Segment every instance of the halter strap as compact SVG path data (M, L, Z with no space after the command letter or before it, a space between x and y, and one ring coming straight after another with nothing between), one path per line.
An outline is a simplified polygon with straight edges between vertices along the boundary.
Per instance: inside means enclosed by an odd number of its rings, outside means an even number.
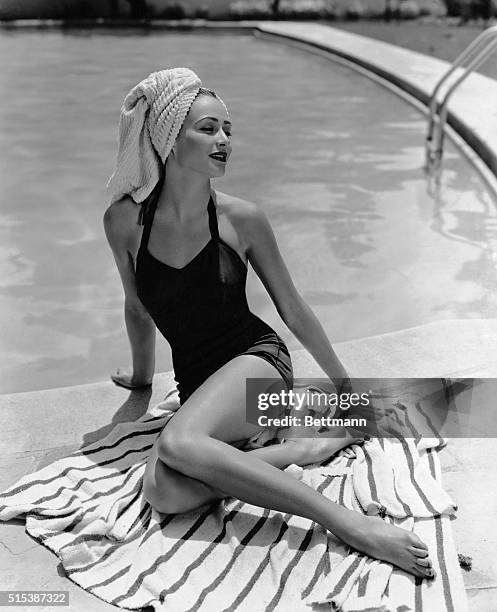
M217 241L219 238L219 234L217 217L215 205L211 194L208 205L209 222L209 226L211 237Z
M147 248L152 225L157 205L158 198L154 198L153 201L148 201L146 205L142 205L142 209L140 212L140 219L143 223L143 230L140 245L140 250Z
M143 221L143 230L140 245L140 249L146 249L148 245L149 239L158 201L158 197L155 197L149 200L145 206L142 205L142 209L140 212L140 217ZM219 241L219 235L216 208L211 194L207 207L209 222L209 227L211 238Z

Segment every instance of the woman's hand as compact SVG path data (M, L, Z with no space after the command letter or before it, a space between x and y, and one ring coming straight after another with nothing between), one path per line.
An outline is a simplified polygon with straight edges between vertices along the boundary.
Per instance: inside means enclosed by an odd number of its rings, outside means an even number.
M143 389L152 385L152 381L142 380L135 378L133 374L126 370L118 368L115 374L111 374L111 380L117 385L131 390L136 389Z

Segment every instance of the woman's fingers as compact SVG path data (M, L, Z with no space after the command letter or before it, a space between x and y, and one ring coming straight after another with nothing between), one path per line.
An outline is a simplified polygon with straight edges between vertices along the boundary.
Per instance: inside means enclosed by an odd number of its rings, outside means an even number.
M133 381L133 376L130 374L120 369L118 369L115 374L111 375L111 380L116 384L123 387L131 390L138 389L144 389L150 387L152 383L145 383L135 384Z
M115 374L111 375L111 378L115 384L130 389L134 388L132 381L132 376L127 372L121 368L118 368Z
M111 378L119 379L120 380L124 380L127 378L131 378L128 372L125 370L121 368L117 368L115 372L111 376Z
M134 387L125 379L124 378L117 375L112 375L114 376L111 376L112 381L119 386L121 386L130 389Z
M113 379L120 380L124 380L127 378L129 378L129 374L126 373L123 369L119 368L111 375L112 380Z

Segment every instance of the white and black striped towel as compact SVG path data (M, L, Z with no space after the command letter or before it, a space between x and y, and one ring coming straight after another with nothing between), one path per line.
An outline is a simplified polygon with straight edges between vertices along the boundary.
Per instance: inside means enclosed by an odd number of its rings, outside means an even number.
M420 581L386 563L377 561L348 548L320 526L306 519L254 506L232 498L182 515L164 515L152 510L142 497L141 483L145 465L155 439L178 406L177 394L173 394L138 421L118 425L103 439L21 479L0 495L0 519L4 521L25 514L27 532L58 555L69 579L96 596L119 607L133 609L149 606L165 612L210 611L241 612L326 610L367 611L466 612L466 598L449 521L456 507L440 485L440 466L437 452L445 442L438 438L376 439L343 451L325 465L302 468L293 465L286 469L331 499L362 513L371 503L385 506L389 522L414 531L427 543L438 577L432 581Z

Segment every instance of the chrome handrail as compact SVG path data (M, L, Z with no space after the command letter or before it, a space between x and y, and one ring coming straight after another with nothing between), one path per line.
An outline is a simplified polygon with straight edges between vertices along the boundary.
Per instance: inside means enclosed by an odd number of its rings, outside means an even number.
M443 154L444 136L444 129L447 119L449 99L455 90L472 72L478 68L497 46L497 25L486 29L455 59L452 65L437 83L430 98L429 107L429 118L428 133L426 139L426 166L428 170L439 170ZM438 102L438 96L442 87L447 81L459 68L463 70L448 88L442 100ZM469 64L463 65L467 59ZM438 113L438 121L435 120Z

